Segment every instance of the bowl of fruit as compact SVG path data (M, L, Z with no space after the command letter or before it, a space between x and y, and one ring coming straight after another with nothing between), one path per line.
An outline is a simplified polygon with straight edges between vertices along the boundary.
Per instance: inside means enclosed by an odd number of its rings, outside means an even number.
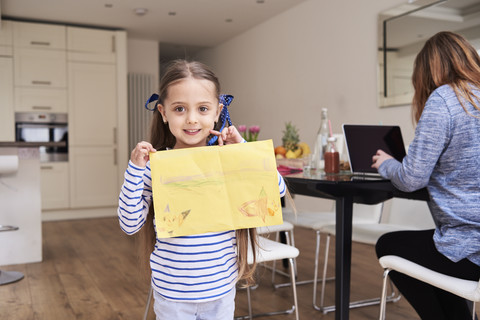
M309 145L305 142L301 142L299 136L298 129L290 122L285 123L285 129L283 132L282 145L275 147L274 151L277 163L277 166L284 166L294 168L302 168L307 165L308 165L310 152L311 153Z

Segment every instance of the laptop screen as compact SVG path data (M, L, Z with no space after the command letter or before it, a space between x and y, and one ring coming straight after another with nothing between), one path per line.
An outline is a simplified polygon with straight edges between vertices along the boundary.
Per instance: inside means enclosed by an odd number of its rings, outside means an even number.
M376 168L371 168L373 154L374 156L379 148L392 156L400 162L406 154L401 131L399 126L374 125L357 125L343 124L343 131L348 152L351 171L354 173L377 173Z

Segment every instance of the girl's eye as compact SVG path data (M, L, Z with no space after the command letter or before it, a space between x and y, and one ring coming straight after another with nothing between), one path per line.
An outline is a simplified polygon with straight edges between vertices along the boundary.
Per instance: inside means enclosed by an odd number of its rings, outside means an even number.
M198 109L202 112L204 112L208 111L208 108L206 106L202 106Z
M178 112L182 112L186 109L182 106L176 106L174 110Z

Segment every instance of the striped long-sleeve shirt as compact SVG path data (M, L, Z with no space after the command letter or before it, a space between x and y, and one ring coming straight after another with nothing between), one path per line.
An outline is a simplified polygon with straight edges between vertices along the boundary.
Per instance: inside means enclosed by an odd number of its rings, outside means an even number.
M435 90L428 99L417 126L414 139L409 148L408 154L401 163L393 159L385 161L379 168L379 173L384 177L389 178L398 189L405 191L413 191L427 186L431 197L429 206L436 225L434 240L437 250L454 262L466 258L480 266L480 112L467 101L463 101L463 107L452 88L448 85L443 85ZM474 90L475 95L480 98L480 90Z
M150 264L152 272L152 287L166 299L175 301L188 302L204 302L218 299L225 295L234 288L238 277L235 230L221 232L215 232L198 235L156 239L156 244L150 258ZM133 234L140 230L144 224L152 201L151 173L149 162L145 168L138 167L130 161L125 174L125 179L120 191L118 213L120 228L127 234ZM285 196L286 188L283 178L278 173L278 180L280 196Z

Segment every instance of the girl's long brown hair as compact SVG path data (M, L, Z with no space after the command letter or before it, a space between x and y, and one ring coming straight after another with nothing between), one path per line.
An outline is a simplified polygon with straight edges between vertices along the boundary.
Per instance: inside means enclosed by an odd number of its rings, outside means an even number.
M477 88L480 88L480 57L475 49L463 36L450 32L439 32L428 40L415 59L412 81L415 91L412 106L412 118L415 124L419 121L427 100L432 92L437 88L443 85L447 84L451 86L455 92L464 110L468 113L463 101L467 101L473 105L476 109L480 110L480 108L477 104L478 98L472 91L472 85Z
M160 87L159 98L157 104L162 104L167 97L169 86L183 79L189 78L210 80L215 86L216 94L217 98L220 94L220 84L218 79L212 71L206 66L200 62L181 60L176 60L170 63L170 64L161 80ZM247 258L248 246L251 245L254 255L252 256L256 258L257 236L255 228L236 230L236 234L238 271L238 280L244 280L248 286L254 283L253 275L256 267L256 262L254 258L254 264L248 265ZM153 203L151 203L145 224L138 233L139 253L139 258L143 268L146 279L151 273L149 261L156 242L156 238L153 221L154 217ZM175 145L176 139L168 128L168 123L164 123L161 115L156 107L151 121L149 141L156 150L164 150L168 148L172 149ZM214 129L219 130L222 124L218 123Z

